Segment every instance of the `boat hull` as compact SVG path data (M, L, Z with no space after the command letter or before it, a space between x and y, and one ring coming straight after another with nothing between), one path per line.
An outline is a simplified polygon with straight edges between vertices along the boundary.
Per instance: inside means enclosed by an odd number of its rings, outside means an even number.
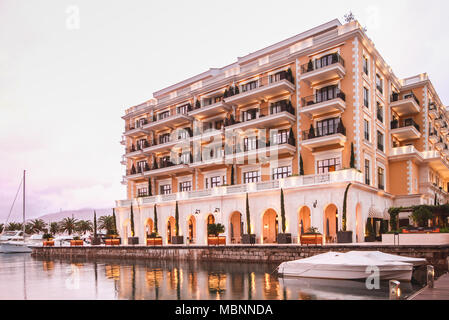
M377 269L380 280L386 280L411 281L413 266L394 266L396 265L389 266L346 266L324 265L301 265L300 267L288 268L281 265L278 271L281 274L286 277L310 278L321 279L332 279L339 280L343 279L348 280L364 280L371 276L375 275L373 267Z
M0 248L0 252L8 254L9 253L31 253L32 251L33 250L26 245L24 244L17 244L7 243L3 243Z

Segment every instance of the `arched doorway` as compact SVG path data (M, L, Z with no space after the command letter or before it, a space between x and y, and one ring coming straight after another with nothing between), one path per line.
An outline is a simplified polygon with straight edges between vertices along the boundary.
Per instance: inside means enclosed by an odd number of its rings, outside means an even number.
M231 243L241 243L242 241L243 228L242 217L241 213L237 211L236 211L234 212L233 212L230 218L230 226L229 230L230 230Z
M276 211L272 209L269 209L264 212L262 222L262 243L266 244L269 243L276 243L277 241L278 227L278 222L277 215Z
M175 236L176 234L176 222L175 218L171 216L168 220L167 223L167 243L170 244L171 244L172 240L172 236Z
M188 239L189 243L195 243L196 241L196 221L194 216L192 215L191 215L188 221Z
M333 204L329 204L325 209L324 214L324 232L326 239L326 243L329 243L336 242L336 238L338 223L338 211L337 207Z
M146 238L149 238L150 236L154 231L154 224L152 219L151 218L147 218L145 222L145 232Z
M300 208L299 213L299 217L298 221L299 223L298 234L301 234L307 233L311 226L311 212L309 207L305 206L304 206Z
M363 224L361 206L359 202L356 207L356 224L355 228L356 232L356 242L364 242L364 233L365 227Z
M206 233L209 237L208 226L211 224L215 224L215 218L213 214L209 214L211 215L208 215L206 222Z

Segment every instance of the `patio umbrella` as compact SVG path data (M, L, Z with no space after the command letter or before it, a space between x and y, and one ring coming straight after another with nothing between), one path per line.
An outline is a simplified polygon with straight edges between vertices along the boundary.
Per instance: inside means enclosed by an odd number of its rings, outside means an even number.
M329 235L330 232L329 231L329 219L326 219L326 234L329 238L330 233Z
M301 234L304 234L304 226L302 218L301 221Z
M234 231L233 224L232 221L230 227L231 225L231 238L234 238Z

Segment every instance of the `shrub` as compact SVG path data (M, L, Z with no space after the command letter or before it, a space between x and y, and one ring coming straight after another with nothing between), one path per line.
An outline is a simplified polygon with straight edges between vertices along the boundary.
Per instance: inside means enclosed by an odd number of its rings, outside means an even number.
M321 234L318 230L318 228L314 227L310 227L305 234L311 235L309 234L316 235L314 234L319 235Z
M208 228L208 235L213 235L217 237L220 234L225 232L225 226L219 223L217 224L209 224L207 228Z
M427 208L422 206L413 210L413 212L410 217L411 217L414 222L418 224L419 227L427 227L428 223L428 220L432 218L433 216L432 212Z

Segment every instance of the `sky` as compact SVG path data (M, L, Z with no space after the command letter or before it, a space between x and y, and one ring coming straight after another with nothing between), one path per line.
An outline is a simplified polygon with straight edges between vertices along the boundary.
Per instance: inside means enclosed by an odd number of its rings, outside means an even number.
M31 218L61 210L72 210L84 208L113 208L114 200L126 198L126 187L120 184L125 169L120 163L124 148L120 143L125 121L121 117L127 108L150 99L153 92L215 67L222 67L233 62L239 57L290 37L336 18L343 22L343 16L351 10L367 32L386 61L400 78L427 72L444 104L449 105L449 80L446 56L449 51L448 21L449 2L445 0L343 1L260 1L195 1L38 0L0 0L0 223L5 220L20 182L23 170L27 169L27 217ZM12 220L21 220L21 202L20 198L13 211Z

